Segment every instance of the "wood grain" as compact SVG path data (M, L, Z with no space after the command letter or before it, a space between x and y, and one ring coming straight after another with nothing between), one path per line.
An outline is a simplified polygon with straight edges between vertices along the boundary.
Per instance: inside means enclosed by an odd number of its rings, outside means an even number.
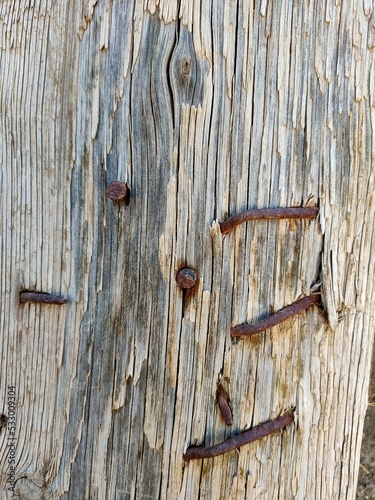
M0 321L0 414L8 415L7 388L15 385L17 425L16 472L18 493L25 498L247 498L354 498L367 393L374 326L374 80L374 17L371 2L300 1L124 0L69 2L10 0L0 6L0 156L1 160ZM273 419L291 407L295 408L295 429L248 445L235 454L184 466L183 453L189 444L215 444L242 430ZM289 323L250 342L231 343L230 325L256 321L310 293L311 286L320 281L325 315L312 307ZM248 208L319 206L319 218L306 223L289 221L245 223L223 238L218 221ZM215 409L216 382L223 377L230 383L234 423L229 431ZM19 303L20 290L41 290L69 298L64 308ZM128 208L107 199L105 187L112 181L128 183L132 194ZM176 272L183 267L195 268L199 277L193 293L180 290L175 281ZM7 429L0 428L0 485L7 486Z

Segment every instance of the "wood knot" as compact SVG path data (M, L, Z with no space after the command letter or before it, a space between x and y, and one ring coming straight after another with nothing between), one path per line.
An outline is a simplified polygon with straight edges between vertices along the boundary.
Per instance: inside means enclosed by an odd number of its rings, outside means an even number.
M192 69L192 61L190 57L186 56L185 56L181 59L180 64L180 70L181 74L184 78L188 78L190 76Z

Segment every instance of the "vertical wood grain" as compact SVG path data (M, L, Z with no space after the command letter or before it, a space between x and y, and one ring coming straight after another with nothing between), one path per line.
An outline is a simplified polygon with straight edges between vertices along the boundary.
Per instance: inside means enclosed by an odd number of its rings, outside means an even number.
M300 498L354 498L374 332L374 134L374 7L367 2L231 0L227 2L161 0L53 2L6 1L0 7L0 136L1 140L0 347L0 414L7 414L7 386L16 386L17 437L16 458L17 492L25 498ZM188 445L213 444L283 413L294 407L296 423L280 433L213 459L184 463L183 454ZM308 294L321 283L323 308L314 307L253 338L231 342L230 326L257 321ZM252 221L223 236L218 222L242 209L319 205L319 218L313 221ZM20 290L62 294L68 298L67 306L19 303ZM226 427L216 407L216 386L223 380L231 400L234 426ZM114 180L128 183L132 192L128 208L114 203L105 196L105 187ZM190 292L177 287L174 276L184 265L196 269L199 280ZM7 428L0 428L0 485L7 488Z

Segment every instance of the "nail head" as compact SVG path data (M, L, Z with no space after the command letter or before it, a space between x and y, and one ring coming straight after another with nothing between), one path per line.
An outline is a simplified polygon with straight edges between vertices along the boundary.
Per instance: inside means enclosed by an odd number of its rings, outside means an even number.
M183 268L177 273L176 277L176 281L178 286L184 289L188 289L193 287L195 284L197 280L197 275L194 269L188 268Z
M130 190L127 184L117 181L113 181L107 186L106 191L106 195L114 202L122 204L129 205L130 194Z

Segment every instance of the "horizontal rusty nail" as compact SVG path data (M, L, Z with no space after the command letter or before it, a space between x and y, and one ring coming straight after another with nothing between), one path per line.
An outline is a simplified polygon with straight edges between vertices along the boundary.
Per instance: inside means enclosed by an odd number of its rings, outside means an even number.
M291 219L315 219L318 213L318 207L287 207L285 208L252 209L234 215L221 222L220 225L221 233L226 234L240 224L248 221L255 220Z
M229 398L227 392L226 392L221 384L218 384L217 387L216 394L216 398L220 411L221 414L225 422L225 424L229 426L233 424L233 421L232 410L229 404Z
M264 331L284 321L302 311L307 309L320 300L320 294L313 294L303 298L280 310L268 317L254 324L241 324L231 328L231 337L235 337L250 336Z
M177 273L176 277L176 281L178 286L184 289L188 289L192 288L195 284L197 280L197 275L194 269L190 268L183 268Z
M113 181L107 186L106 191L106 195L114 202L121 204L129 205L130 197L130 190L127 183L126 184L118 181Z
M185 460L209 458L221 455L235 449L271 434L285 427L294 421L294 411L288 411L282 415L266 423L261 424L245 431L238 435L228 439L221 443L214 445L205 447L193 446L187 449L184 455Z
M20 297L21 302L40 303L51 304L62 305L68 302L68 298L59 295L44 293L31 292L25 291L26 292L21 292Z

